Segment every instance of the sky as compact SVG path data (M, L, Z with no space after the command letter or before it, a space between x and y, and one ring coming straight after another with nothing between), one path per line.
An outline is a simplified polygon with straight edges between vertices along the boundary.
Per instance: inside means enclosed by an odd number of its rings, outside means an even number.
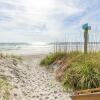
M98 41L99 40L100 32L100 0L0 0L0 42L48 42L59 41L63 41L67 40L68 41L82 41L83 39L83 34L82 25L86 23L90 23L89 24L92 28L93 29L89 31L90 37L90 38L92 41L95 37Z

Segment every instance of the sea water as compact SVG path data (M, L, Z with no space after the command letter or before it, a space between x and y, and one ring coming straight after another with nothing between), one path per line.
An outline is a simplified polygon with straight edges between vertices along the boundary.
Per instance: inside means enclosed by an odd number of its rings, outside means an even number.
M48 44L50 43L38 42L34 42L36 43L0 43L0 52L3 53L19 54L38 54L36 53L41 54L45 54L53 52L53 45Z

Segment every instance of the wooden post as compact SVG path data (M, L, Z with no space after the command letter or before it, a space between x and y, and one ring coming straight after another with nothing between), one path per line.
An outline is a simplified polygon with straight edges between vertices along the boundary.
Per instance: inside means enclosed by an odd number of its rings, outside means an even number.
M87 53L88 49L88 29L85 29L84 34L84 53Z
M84 53L87 53L88 51L88 30L91 30L91 26L88 26L88 22L87 24L84 24L82 28L84 29Z

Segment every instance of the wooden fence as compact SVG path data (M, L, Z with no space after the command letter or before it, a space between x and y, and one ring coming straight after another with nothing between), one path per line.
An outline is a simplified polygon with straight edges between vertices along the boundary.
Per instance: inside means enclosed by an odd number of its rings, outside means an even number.
M54 45L54 52L66 52L79 51L84 52L84 42L55 42ZM100 51L100 42L89 42L88 45L88 52L96 52Z

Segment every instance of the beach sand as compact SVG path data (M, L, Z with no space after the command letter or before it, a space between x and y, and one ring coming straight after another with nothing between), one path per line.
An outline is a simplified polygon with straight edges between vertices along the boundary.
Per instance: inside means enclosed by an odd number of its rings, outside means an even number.
M63 91L63 89L60 83L55 80L54 73L52 73L48 72L45 68L40 66L39 64L42 58L43 58L47 55L43 55L38 54L34 55L23 55L23 61L21 62L14 59L9 58L5 59L0 59L0 74L6 75L5 76L8 78L9 82L13 87L12 91L11 92L10 100L70 100L70 99L67 93Z

